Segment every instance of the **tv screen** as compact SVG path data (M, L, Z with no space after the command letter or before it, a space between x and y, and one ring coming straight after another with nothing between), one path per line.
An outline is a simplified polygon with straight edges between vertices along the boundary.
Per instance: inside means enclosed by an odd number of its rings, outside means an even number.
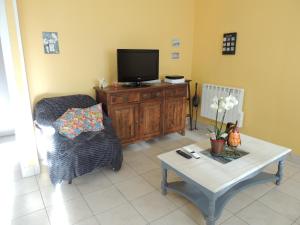
M158 79L159 75L159 50L155 50L133 49L118 49L117 52L118 79L119 82L137 82L154 80Z

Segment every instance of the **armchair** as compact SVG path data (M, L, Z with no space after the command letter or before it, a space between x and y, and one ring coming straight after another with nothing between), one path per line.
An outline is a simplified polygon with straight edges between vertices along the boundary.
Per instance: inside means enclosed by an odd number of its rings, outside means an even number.
M98 132L86 132L82 133L73 140L67 138L58 133L54 128L52 123L70 108L86 108L91 106L97 104L95 100L89 96L85 95L71 95L73 96L68 96L49 98L44 98L37 103L34 108L34 118L36 126L43 138L47 140L45 145L38 145L39 151L43 148L46 152L50 179L53 184L66 180L71 183L73 178L83 175L92 171L96 168L103 167L110 167L117 172L121 167L123 159L122 148L119 140L112 126L111 119L106 116L103 111L103 122L105 129ZM53 130L53 134L49 134L49 128Z

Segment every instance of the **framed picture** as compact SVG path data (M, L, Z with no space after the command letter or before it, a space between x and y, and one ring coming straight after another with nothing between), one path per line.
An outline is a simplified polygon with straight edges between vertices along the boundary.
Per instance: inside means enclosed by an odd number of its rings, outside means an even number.
M225 55L235 55L236 49L237 33L235 32L233 33L225 33L223 37L223 41L222 54Z
M59 54L58 34L57 32L43 32L42 35L43 36L44 52L46 54Z

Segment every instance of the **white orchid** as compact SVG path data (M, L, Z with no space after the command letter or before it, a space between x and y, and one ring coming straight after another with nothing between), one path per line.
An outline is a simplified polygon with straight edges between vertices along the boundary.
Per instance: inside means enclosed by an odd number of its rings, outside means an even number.
M234 106L238 105L238 101L234 96L230 95L227 97L221 97L219 98L215 96L212 101L212 104L210 106L212 109L217 110L220 112L231 110Z
M216 136L217 139L224 138L224 133L222 133L222 129L224 121L226 114L226 112L232 109L237 105L238 105L238 100L232 95L230 95L226 97L222 97L218 98L216 95L212 100L212 104L209 106L213 109L216 110L216 114L215 129L214 134L215 132ZM219 113L221 113L224 112L220 129L218 127L217 120L218 122L218 117Z
M231 95L229 95L229 96L225 98L225 100L228 107L229 105L231 110L234 106L238 105L238 100L236 99L237 98Z

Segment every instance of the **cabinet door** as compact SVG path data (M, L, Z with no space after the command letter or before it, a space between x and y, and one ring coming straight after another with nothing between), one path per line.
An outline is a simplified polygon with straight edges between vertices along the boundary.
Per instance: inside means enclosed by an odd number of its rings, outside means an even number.
M171 97L165 99L165 129L164 133L168 133L177 131L181 131L184 132L185 127L186 107L185 103L186 99L185 97L175 97L173 98Z
M140 104L140 134L142 139L149 139L152 137L158 136L162 134L162 117L163 105L162 100L158 99L159 100L151 100L144 102Z
M111 110L110 116L111 116L113 126L115 129L119 138L121 139L122 143L128 143L138 139L138 126L139 120L138 105L134 104L127 104L125 105L117 105L112 107Z

